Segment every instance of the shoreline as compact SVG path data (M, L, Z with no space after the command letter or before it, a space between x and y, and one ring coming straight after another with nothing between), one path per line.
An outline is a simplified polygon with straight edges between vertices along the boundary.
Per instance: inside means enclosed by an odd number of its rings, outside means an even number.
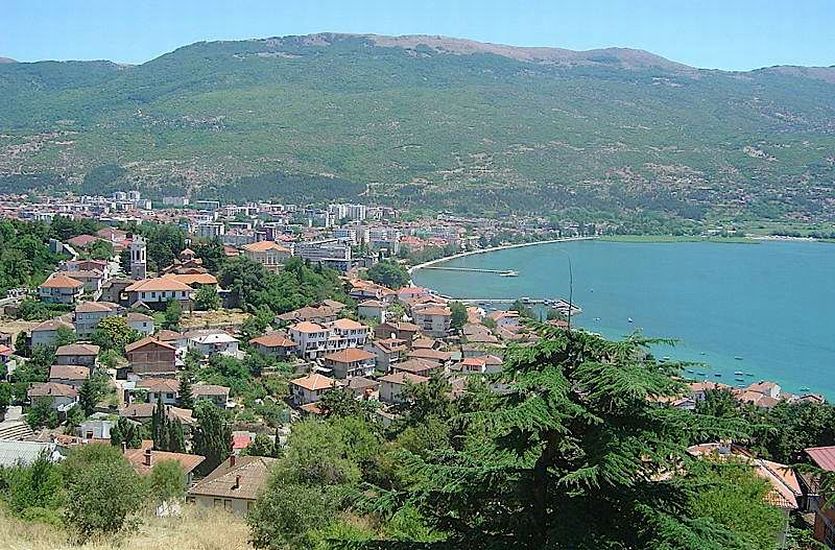
M499 251L502 250L562 242L568 242L601 239L597 236L589 236L587 237L569 237L504 245L469 251L447 256L426 262L410 267L407 271L410 276L415 272L423 268L437 264L468 256ZM414 286L413 280L409 282Z

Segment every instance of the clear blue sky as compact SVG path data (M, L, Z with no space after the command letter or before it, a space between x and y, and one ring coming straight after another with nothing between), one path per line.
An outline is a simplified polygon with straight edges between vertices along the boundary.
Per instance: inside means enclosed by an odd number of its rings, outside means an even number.
M187 44L202 40L237 39L328 31L391 34L436 34L523 46L547 46L584 49L612 46L641 48L696 67L742 70L779 64L835 65L835 0L506 0L362 0L1 0L0 5L0 55L23 61L50 59L108 59L119 62L140 63Z

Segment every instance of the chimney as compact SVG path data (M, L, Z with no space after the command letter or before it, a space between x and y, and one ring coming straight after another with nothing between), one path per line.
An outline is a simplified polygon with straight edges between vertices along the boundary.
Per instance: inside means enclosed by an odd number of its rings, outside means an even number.
M123 454L127 452L127 442L125 441L124 440L121 444Z
M144 465L150 467L152 462L152 452L150 448L149 448L145 450L144 457Z
M234 454L233 453L230 457L230 462L229 464L230 468L233 467L235 467L236 463L236 455Z
M241 477L240 475L236 475L235 479L235 483L233 487L231 488L234 490L236 490L240 488Z

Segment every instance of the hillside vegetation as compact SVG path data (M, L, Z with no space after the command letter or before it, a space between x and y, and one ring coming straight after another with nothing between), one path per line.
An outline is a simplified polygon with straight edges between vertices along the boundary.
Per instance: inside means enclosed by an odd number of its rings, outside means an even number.
M690 219L832 221L835 178L835 68L780 67L743 73L697 70L641 51L613 49L579 52L542 48L518 48L434 37L388 37L325 34L257 40L192 44L136 67L104 62L0 63L0 191L51 190L99 190L138 187L155 196L185 192L228 199L281 198L317 200L352 199L365 192L376 201L468 211L562 211L573 209L614 214L649 212Z

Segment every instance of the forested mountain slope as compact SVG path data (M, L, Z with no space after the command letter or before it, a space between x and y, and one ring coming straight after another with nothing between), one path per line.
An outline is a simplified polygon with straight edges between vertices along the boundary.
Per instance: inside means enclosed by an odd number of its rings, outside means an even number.
M572 207L617 214L646 210L684 218L829 220L835 217L835 68L778 67L742 73L694 69L642 51L615 48L585 52L543 48L519 48L437 37L392 37L322 34L309 36L192 44L138 66L96 62L1 63L0 71L0 192L43 188L93 191L137 187L156 195L184 192L240 200L298 195L323 199L350 198L366 191L379 201L463 210L561 211Z

